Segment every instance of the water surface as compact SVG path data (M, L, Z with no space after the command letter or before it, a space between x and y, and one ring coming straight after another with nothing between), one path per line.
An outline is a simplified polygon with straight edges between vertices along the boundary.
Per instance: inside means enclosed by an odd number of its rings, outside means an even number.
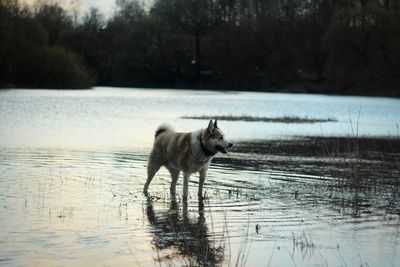
M272 117L290 116L326 118L336 118L338 122L306 124L296 124L253 122L219 122L220 126L231 139L256 139L285 138L295 135L299 136L318 135L331 136L364 135L395 136L399 134L400 99L384 98L266 93L253 93L176 90L153 90L106 88L96 88L92 90L69 90L61 91L39 90L9 90L0 92L0 145L18 147L97 148L149 148L152 144L152 135L160 123L167 122L180 131L190 131L207 126L207 122L179 119L183 116L220 115Z
M400 115L400 100L383 98L251 93L202 92L190 91L96 88L82 91L18 90L0 91L0 262L2 266L83 266L87 265L106 266L212 265L279 266L395 266L400 260L400 226L398 205L390 206L394 197L389 197L392 187L357 193L357 200L352 189L338 189L336 172L328 171L336 166L330 158L296 153L282 155L265 146L265 152L246 150L246 141L230 154L214 158L205 186L206 198L200 204L197 198L197 175L192 176L189 188L190 198L186 204L181 199L182 182L178 182L178 196L172 199L168 192L170 178L166 170L160 170L150 187L151 198L146 198L141 194L146 174L146 161L153 139L155 128L162 122L168 122L179 130L184 131L201 128L207 122L179 119L186 115L237 115L274 116L291 115L315 117L335 117L339 121L319 124L293 124L246 122L219 122L220 126L233 141L272 139L291 140L300 136L396 136ZM380 157L366 159L368 164L379 164Z

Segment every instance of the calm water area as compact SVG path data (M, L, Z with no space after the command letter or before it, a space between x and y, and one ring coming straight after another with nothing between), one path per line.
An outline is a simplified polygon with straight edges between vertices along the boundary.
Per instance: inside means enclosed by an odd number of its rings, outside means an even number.
M146 177L147 156L152 146L155 128L165 121L179 131L191 131L206 127L209 121L180 118L184 116L222 115L271 117L294 116L316 118L335 118L336 122L314 123L276 123L233 121L218 121L219 126L233 143L260 142L264 140L292 140L307 136L340 137L353 136L399 138L400 99L388 98L267 93L177 90L131 89L98 87L91 90L36 90L16 89L0 91L0 266L153 266L212 265L223 266L398 266L400 262L400 208L386 209L389 201L382 192L364 192L356 197L359 201L346 201L353 198L352 192L335 190L333 186L338 177L313 171L312 167L294 168L312 159L296 156L276 159L267 149L261 154L234 150L226 155L218 155L211 164L205 186L206 197L200 204L197 198L198 175L192 175L189 185L189 198L186 203L181 199L182 179L178 182L176 199L169 195L169 174L164 168L157 174L149 189L151 197L147 198L141 193ZM273 165L251 165L255 161L274 161ZM282 161L294 163L280 166Z

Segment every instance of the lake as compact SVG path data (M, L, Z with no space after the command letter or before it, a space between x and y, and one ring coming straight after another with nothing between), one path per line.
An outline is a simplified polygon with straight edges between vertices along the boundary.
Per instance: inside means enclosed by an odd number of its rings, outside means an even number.
M400 261L400 216L399 193L400 159L398 147L400 115L400 99L388 98L240 92L105 88L99 87L92 90L30 90L18 89L0 90L0 266L175 266L190 265L255 266L394 266ZM219 126L236 146L230 154L217 156L211 165L205 185L206 199L199 203L197 196L197 175L192 176L189 185L189 200L185 202L181 199L182 177L178 183L176 198L169 196L169 174L164 168L156 175L149 189L151 197L146 198L142 193L146 175L147 157L152 145L155 128L166 121L180 131L191 131L208 126L206 120L185 119L181 116L209 116L224 115L270 117L293 116L320 118L336 118L336 122L312 123L277 123L234 121L218 121ZM338 140L379 139L374 147L368 145L364 153L356 154L346 151L336 154L339 145L325 145L332 137ZM357 187L343 186L344 176L357 172L357 177L368 177L368 186ZM384 152L380 150L386 139L394 140ZM374 183L382 177L391 182ZM357 141L357 153L363 147Z

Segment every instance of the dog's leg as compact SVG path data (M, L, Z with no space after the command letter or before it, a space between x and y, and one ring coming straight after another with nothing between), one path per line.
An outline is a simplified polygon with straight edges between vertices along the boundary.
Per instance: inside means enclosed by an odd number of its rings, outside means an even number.
M198 197L201 198L203 197L203 188L206 177L207 169L208 171L208 166L205 166L204 168L199 171L199 176L200 176L199 180Z
M147 180L144 186L143 192L147 197L148 193L148 189L151 182L153 178L159 169L160 169L161 165L157 159L156 154L152 151L149 157L147 169L147 173L148 175Z
M148 193L148 189L151 182L158 170L160 169L161 165L159 166L148 167L148 175L147 180L144 186L143 192L147 197Z
M168 167L168 169L171 175L172 181L171 180L170 192L173 197L176 193L176 186L179 176L180 172L179 170L172 167Z
M183 188L183 199L186 200L187 200L188 194L188 184L190 176L190 174L188 173L184 173Z

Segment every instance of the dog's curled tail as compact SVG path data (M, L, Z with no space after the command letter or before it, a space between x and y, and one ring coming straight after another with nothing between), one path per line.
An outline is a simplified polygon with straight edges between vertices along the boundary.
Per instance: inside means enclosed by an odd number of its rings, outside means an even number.
M168 131L174 131L174 130L169 124L165 124L165 123L161 125L157 128L157 129L155 133L155 138L162 133Z

